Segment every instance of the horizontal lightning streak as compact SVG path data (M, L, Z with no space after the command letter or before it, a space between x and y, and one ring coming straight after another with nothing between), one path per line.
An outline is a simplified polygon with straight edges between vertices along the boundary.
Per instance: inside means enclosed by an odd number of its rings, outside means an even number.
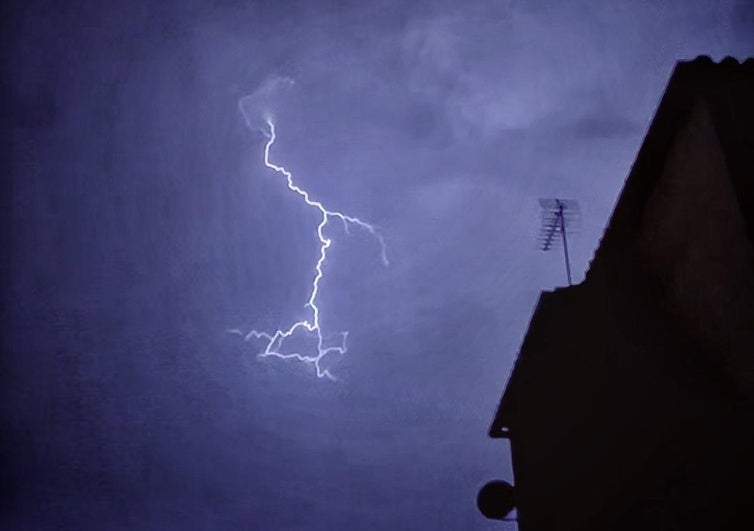
M367 231L379 241L382 263L389 266L384 239L374 226L355 217L326 209L322 203L312 199L309 193L294 182L292 174L283 167L270 161L270 150L276 139L276 130L273 122L269 118L266 122L269 128L268 140L264 149L264 165L285 177L288 189L300 196L307 205L317 210L322 215L316 231L320 245L319 256L315 266L315 273L306 305L312 312L311 319L295 322L289 328L271 333L252 330L245 334L236 328L227 332L243 336L246 341L261 340L266 341L264 351L259 353L258 357L274 357L282 359L292 359L313 365L318 377L326 377L335 381L334 376L320 365L321 360L329 353L345 354L347 350L347 342L348 332L340 332L341 342L334 346L325 346L325 342L320 324L320 310L316 302L320 291L320 282L324 276L323 267L327 258L327 252L333 241L324 235L324 230L329 221L334 218L341 220L347 233L350 225L355 225ZM298 330L303 330L316 336L317 345L316 352L307 355L295 352L282 352L284 342Z

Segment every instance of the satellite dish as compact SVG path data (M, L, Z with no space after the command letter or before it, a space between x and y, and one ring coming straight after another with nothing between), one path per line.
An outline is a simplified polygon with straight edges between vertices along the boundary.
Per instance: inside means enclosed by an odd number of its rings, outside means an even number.
M493 480L484 485L480 490L477 497L477 504L480 511L487 519L505 520L507 515L514 509L514 486L507 482L502 480Z

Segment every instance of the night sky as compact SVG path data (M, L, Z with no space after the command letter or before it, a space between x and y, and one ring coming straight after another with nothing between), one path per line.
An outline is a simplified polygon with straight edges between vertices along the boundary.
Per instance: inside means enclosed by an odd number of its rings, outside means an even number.
M475 509L476 490L494 477L512 480L508 444L485 436L539 292L566 283L562 254L537 250L541 197L575 197L581 204L581 222L570 243L575 281L583 276L676 60L754 55L754 9L749 1L651 1L347 2L343 1L17 2L2 8L3 44L2 313L0 375L0 529L216 529L317 530L515 529L514 523L489 523ZM385 239L390 266L382 266L378 244L368 233L334 223L319 303L326 336L349 330L349 353L322 360L339 381L318 378L309 364L256 357L263 346L226 330L277 329L303 317L318 251L315 216L262 161L265 136L245 122L238 103L251 94L257 111L273 113L278 135L271 159L292 171L298 183L326 205L375 224Z

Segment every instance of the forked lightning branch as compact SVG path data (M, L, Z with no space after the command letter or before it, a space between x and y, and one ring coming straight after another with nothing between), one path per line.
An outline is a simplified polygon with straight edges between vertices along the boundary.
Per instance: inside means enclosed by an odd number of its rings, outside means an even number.
M382 263L387 266L388 262L384 240L374 226L359 219L341 212L328 210L321 202L312 199L309 193L294 182L293 175L283 167L270 161L270 151L276 140L276 129L272 120L266 119L267 131L263 131L267 137L264 149L264 165L285 179L288 189L299 197L308 208L316 209L321 217L316 229L316 236L319 242L319 254L314 264L312 280L306 306L310 314L309 318L294 322L287 328L269 332L254 329L247 333L234 329L229 332L243 336L246 341L258 341L265 347L258 355L263 358L270 357L303 362L314 366L317 377L335 378L328 370L322 367L321 362L325 356L332 353L345 354L347 350L348 331L338 333L340 340L335 344L327 344L320 323L320 309L317 302L321 282L324 277L328 250L332 244L332 240L324 234L329 223L334 220L342 222L347 232L351 225L368 232L377 240L380 246ZM286 347L294 335L303 333L312 336L316 345L311 348L311 352L291 352Z

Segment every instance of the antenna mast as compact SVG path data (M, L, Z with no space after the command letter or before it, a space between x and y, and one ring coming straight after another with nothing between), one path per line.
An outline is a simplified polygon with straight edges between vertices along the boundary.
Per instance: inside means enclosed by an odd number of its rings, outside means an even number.
M580 215L578 203L574 200L552 198L554 199L539 199L539 203L542 209L542 225L540 233L541 250L545 251L549 251L556 242L555 235L557 231L561 232L564 253L564 257L568 286L572 285L572 280L569 255L568 250L566 225L570 225L577 221Z

